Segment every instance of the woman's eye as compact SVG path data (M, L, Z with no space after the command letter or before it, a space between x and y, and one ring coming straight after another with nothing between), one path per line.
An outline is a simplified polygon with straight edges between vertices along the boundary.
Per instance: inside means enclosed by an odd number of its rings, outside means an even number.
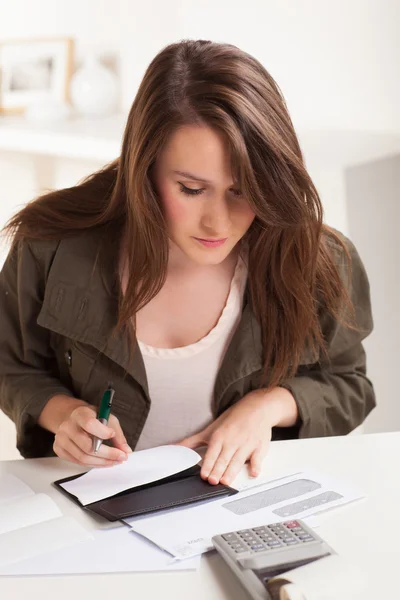
M198 195L202 194L204 190L203 188L197 189L195 189L189 188L180 183L181 188L181 192L182 192L187 195Z
M189 188L181 183L179 183L181 192L187 195L193 196L202 194L205 190L204 188ZM235 189L231 189L230 191L234 196L238 197L242 196L241 190Z

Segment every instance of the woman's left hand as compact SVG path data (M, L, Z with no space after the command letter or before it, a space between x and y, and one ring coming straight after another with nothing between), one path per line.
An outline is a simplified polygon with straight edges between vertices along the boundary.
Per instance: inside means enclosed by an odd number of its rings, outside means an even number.
M206 428L202 431L178 443L193 449L207 445L208 447L202 463L201 476L212 484L222 483L228 485L232 482L246 461L250 459L250 474L255 477L260 473L262 462L267 453L273 426L290 426L296 423L298 416L297 406L291 393L283 388L277 387L270 390L261 389L250 392L239 401L228 409Z

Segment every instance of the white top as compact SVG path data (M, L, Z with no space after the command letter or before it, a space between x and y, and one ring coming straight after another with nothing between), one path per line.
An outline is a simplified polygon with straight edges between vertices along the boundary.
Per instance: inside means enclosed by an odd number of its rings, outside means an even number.
M156 348L138 341L145 365L151 402L150 411L137 445L136 451L164 444L175 443L204 429L213 420L212 407L215 381L227 348L241 318L244 291L247 278L247 268L243 260L239 257L232 280L227 300L217 324L204 338L191 345L170 349Z

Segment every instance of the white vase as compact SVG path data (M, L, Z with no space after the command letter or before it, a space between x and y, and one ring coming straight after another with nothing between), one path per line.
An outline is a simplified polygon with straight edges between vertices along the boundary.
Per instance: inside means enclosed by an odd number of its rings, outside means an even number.
M90 117L105 116L115 112L117 108L118 94L118 81L116 75L102 65L94 55L90 54L84 60L82 65L76 72L71 79L70 92L71 100L74 107L79 114Z

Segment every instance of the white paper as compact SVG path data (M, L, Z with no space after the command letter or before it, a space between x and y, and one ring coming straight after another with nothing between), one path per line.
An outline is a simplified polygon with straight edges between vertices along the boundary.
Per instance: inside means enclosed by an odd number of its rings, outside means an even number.
M92 535L74 519L70 517L61 517L5 533L0 538L0 566L10 565L19 561L43 554L55 551L66 546L71 546L92 538Z
M275 580L283 579L291 583L284 587L288 599L293 599L301 598L307 600L363 600L368 588L367 574L351 563L337 555L332 555L281 574Z
M0 534L2 534L18 529L62 516L61 511L52 499L45 494L34 494L34 495L16 500L2 505L0 513ZM2 538L0 538L0 543L2 543Z
M76 496L84 506L91 503L114 495L125 490L158 480L192 467L200 461L201 457L193 450L183 446L173 445L166 445L130 453L128 460L123 464L106 469L93 469L77 479L61 484L64 489Z
M11 502L20 498L27 497L35 495L34 494L33 490L26 484L15 476L11 474L6 474L1 476L0 477L0 506L6 503Z
M52 575L138 572L188 570L196 570L200 564L200 556L181 561L175 561L170 555L125 526L121 525L112 529L93 531L93 539L80 543L71 547L64 548L0 568L0 575Z
M215 535L247 528L304 517L344 504L362 497L361 493L323 475L309 470L304 472L260 486L255 484L254 488L246 489L233 496L212 501L192 507L177 509L154 515L137 518L128 518L123 520L135 531L146 537L178 559L190 557L207 551L213 548L211 538ZM278 490L278 486L295 481L300 482L306 480L310 480L318 486L315 490L265 507L250 511L245 514L235 514L229 504L243 499L250 498L250 502L255 501L251 497L270 489ZM318 495L332 492L341 496L340 498L315 507L312 502ZM287 516L280 516L273 512L282 509L290 511L290 505L304 499L306 505L303 509Z

